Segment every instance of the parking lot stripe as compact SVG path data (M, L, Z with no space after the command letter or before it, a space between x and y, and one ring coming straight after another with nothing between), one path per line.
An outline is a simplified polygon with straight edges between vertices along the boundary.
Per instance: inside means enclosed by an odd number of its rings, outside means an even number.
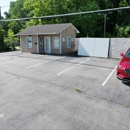
M85 62L90 60L90 58L76 65L78 66L84 63L85 63Z
M60 57L62 58L58 58L50 61L44 62L39 63L25 68L27 69L37 66L41 65L42 64L43 64L57 60L64 58L66 57Z
M19 61L27 60L28 59L24 59L20 60L17 60L9 62L3 63L1 64L6 64L13 63Z
M49 63L47 62L42 62L38 64L36 64L25 68L28 69L42 64Z
M117 65L112 72L111 72L107 78L103 83L102 86L106 86L105 85L109 79L115 71L117 67Z
M73 66L63 71L56 75L60 75L65 72L69 70L74 68L76 66Z
M108 59L104 60L106 59L91 59L95 61L99 61L112 62L118 62L118 60L114 60Z
M73 66L57 74L58 75L60 75L65 72L76 67L77 66ZM88 59L76 65L78 66L86 62L87 61L91 60L89 59Z

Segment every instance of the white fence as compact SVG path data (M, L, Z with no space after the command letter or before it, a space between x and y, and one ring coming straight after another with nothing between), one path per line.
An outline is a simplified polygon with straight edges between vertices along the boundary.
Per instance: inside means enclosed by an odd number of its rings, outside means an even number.
M108 57L109 40L109 39L110 38L80 38L79 40L78 55L83 56L88 56L103 57Z
M130 46L130 38L76 38L76 44L80 44L78 46L78 55L83 56L89 56L102 57L117 58L121 58L120 54L121 52L125 52Z

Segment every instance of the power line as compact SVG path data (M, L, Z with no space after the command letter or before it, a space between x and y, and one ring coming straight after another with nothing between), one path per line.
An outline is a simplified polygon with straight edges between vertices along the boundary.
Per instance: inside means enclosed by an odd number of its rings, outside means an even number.
M20 18L16 19L12 19L0 20L0 21L7 22L16 21L25 20L36 19L49 18L53 18L65 16L69 16L76 15L85 14L100 13L106 13L114 11L123 10L125 10L130 9L130 6L126 6L128 7L124 7L109 9L100 10L90 11L84 12L70 13L66 14L52 15L46 16L34 17Z

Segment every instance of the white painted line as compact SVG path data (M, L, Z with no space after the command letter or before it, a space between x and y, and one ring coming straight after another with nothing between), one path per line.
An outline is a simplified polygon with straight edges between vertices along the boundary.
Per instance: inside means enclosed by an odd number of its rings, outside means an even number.
M117 65L107 78L103 83L102 86L106 86L105 85L109 79L115 71L117 67Z
M27 60L28 59L24 59L20 60L17 60L5 63L1 63L3 64L7 64L12 63L19 61Z
M76 67L76 66L73 66L63 71L56 75L60 75L65 72ZM86 60L78 64L77 65L77 66L84 63L87 61L91 60L89 59Z
M37 66L43 64L57 60L64 58L66 57L62 57L60 58L59 58L45 62L43 62L30 66L25 68L27 69Z
M107 60L103 59L93 59L91 60L98 61L103 61L114 62L118 62L118 60L113 60L107 59L109 60L105 59Z
M90 60L90 58L86 60L76 65L78 66Z
M58 74L56 75L60 75L65 72L69 70L74 68L76 66L73 66L65 70Z
M25 68L28 69L42 64L49 63L47 62L42 62L38 64L36 64Z

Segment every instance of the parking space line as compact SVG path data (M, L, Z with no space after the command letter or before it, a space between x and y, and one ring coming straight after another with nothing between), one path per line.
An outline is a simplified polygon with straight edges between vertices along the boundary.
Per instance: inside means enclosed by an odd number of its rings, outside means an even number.
M28 69L42 64L49 63L47 62L42 62L38 64L36 64L25 68Z
M65 56L60 58L59 58L45 62L43 62L30 66L26 67L26 69L32 68L33 67L38 66L42 64L43 64L57 60L64 58L65 58Z
M76 67L77 66L73 66L57 74L58 76L67 71L72 69ZM76 65L78 66L86 62L87 61L91 60L89 59L88 59Z
M65 72L69 70L74 68L76 66L73 66L63 71L56 75L60 75Z
M90 58L76 65L78 66L84 63L85 63L85 62L90 60Z
M106 86L105 85L109 79L115 71L117 67L117 65L112 72L111 72L107 78L103 83L102 86Z
M19 61L27 60L28 59L24 59L20 60L17 60L9 62L3 63L1 64L6 64L13 63Z
M106 59L107 60L103 59L91 59L94 61L100 61L113 62L118 62L118 60L114 60Z

